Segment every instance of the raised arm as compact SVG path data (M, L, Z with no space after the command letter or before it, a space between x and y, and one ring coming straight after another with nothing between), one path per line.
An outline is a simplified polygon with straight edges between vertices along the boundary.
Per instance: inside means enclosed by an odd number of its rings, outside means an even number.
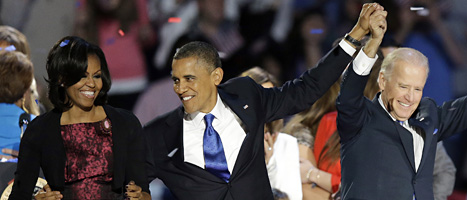
M336 82L350 62L355 51L355 46L370 30L370 23L372 19L372 13L379 9L383 9L377 4L365 4L362 9L360 16L356 24L349 33L347 38L342 41L322 58L315 67L303 73L300 78L286 82L281 88L267 89L257 88L263 101L260 105L264 105L264 110L266 114L266 121L272 121L276 119L302 111L308 108L317 100Z
M347 71L344 76L343 82L341 86L341 90L337 100L336 105L339 114L337 119L339 132L342 141L344 141L352 137L362 126L367 117L363 114L365 111L365 99L363 92L367 82L369 73L377 57L376 53L382 40L387 27L386 22L387 13L381 5L372 3L373 11L370 15L368 23L371 35L369 40L363 48L363 51L359 52L352 65Z

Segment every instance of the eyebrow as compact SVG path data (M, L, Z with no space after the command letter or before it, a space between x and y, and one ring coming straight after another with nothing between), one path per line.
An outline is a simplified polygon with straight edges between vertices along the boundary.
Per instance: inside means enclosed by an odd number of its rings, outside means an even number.
M186 75L182 77L186 78L196 78L196 76L194 75Z
M93 75L98 73L102 71L100 69L98 70L97 71L93 73ZM86 70L85 75L89 74Z

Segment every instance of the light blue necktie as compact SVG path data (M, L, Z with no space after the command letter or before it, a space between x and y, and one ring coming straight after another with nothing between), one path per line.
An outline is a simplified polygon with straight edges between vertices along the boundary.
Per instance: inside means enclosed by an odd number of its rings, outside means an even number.
M206 170L227 182L229 182L230 174L227 164L221 139L219 135L212 126L212 122L215 116L211 114L207 114L204 118L206 125L206 129L204 133L203 140L203 148L204 152L205 166Z

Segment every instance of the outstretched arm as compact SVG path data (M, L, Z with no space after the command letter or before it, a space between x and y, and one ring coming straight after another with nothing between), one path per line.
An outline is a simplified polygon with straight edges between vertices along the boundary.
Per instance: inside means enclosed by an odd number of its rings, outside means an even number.
M363 113L365 112L364 103L365 99L363 93L370 72L373 65L377 58L376 53L383 38L386 28L386 19L387 13L382 6L374 2L371 7L374 7L373 11L370 15L368 22L371 35L370 39L356 57L351 68L349 68L344 77L339 97L338 97L336 106L339 113L337 121L338 121L338 127L341 140L344 141L354 136L362 126L366 119Z

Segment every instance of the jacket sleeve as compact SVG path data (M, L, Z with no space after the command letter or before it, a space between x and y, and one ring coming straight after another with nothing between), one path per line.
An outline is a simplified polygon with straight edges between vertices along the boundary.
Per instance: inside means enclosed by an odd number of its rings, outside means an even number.
M335 83L342 74L342 73L352 59L338 44L322 58L315 67L305 72L298 78L287 82L283 85L281 87L264 89L260 90L261 98L261 105L263 105L266 113L266 121L269 122L304 110L308 108L327 92L330 87Z
M36 136L40 134L40 125L35 119L28 127L21 140L17 166L13 187L9 199L24 199L30 200L32 197L33 191L35 187L37 179L39 176L41 151L39 143L41 145L40 137Z
M336 102L336 106L338 113L337 122L337 126L339 134L341 138L341 144L349 140L357 134L361 128L368 117L368 115L365 115L367 109L365 105L365 101L369 101L364 97L363 93L369 76L363 76L356 74L352 67L349 67L347 71L345 72L339 95Z
M442 106L438 107L439 121L440 126L439 127L439 131L441 135L438 140L442 140L456 133L462 132L467 129L467 96L463 97L449 101L443 103Z
M125 176L126 184L133 179L136 185L141 186L142 190L149 193L149 185L146 173L146 142L145 136L141 125L138 119L132 114L128 112L126 117L129 123L126 125L130 126L131 133L128 136L128 142L127 146L128 150L127 154L128 158L128 163L125 172Z

